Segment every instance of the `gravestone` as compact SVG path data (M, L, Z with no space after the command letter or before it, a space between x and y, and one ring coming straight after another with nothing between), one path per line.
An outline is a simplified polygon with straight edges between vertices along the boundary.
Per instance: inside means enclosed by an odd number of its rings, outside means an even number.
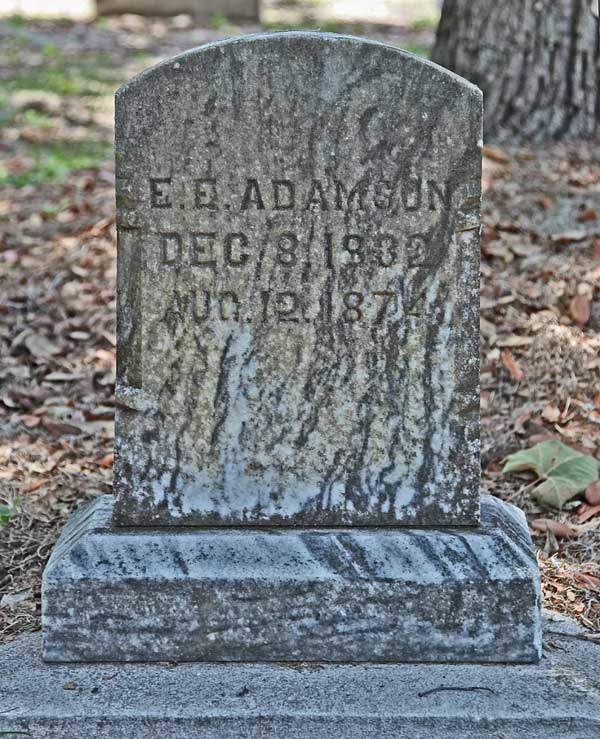
M478 391L480 136L480 94L475 88L427 63L381 46L290 34L211 46L162 65L121 88L117 96L116 133L119 239L119 335L117 449L115 464L116 520L123 525L476 525L479 516Z
M54 552L43 577L44 656L48 660L121 660L536 661L540 653L539 576L524 515L496 499L478 500L479 211L481 166L481 94L472 85L436 65L382 44L328 34L290 32L244 37L195 49L145 72L118 90L116 105L118 244L118 342L115 498L100 499L72 518Z
M162 0L96 0L97 15L117 15L130 13L146 16L175 16L183 14L190 15L196 22L212 22L217 17L235 21L258 22L260 14L260 0L170 0L166 2Z

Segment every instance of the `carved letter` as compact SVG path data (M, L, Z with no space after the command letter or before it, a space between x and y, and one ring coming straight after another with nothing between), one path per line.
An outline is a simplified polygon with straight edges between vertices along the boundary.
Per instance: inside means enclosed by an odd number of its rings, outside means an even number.
M388 209L391 207L392 193L393 193L391 185L388 181L380 181L375 184L374 191L374 197L373 202L376 208L381 209Z
M247 179L247 185L242 199L241 210L246 210L250 205L254 205L259 210L264 210L265 206L262 197L257 179Z
M329 207L325 197L321 183L317 180L313 180L312 187L309 194L305 208L305 210L309 210L314 205L319 206L321 210L328 210Z
M234 292L226 291L219 294L219 313L221 320L227 321L228 320L239 321L239 315L240 309L238 297ZM233 309L231 313L226 309L226 301L230 302Z
M247 248L248 243L245 234L241 233L233 233L226 236L224 244L224 261L227 266L231 266L238 267L243 265L249 260L249 254L241 252L238 257L233 254L233 248L234 242L238 242L240 249Z
M336 196L336 210L356 210L363 211L364 182L360 181L348 193L343 183L335 180Z
M444 182L443 190L434 180L428 180L427 182L429 194L429 210L436 210L435 196L437 196L443 207L449 208L451 203L451 197L449 189L449 182Z
M173 232L169 233L160 233L161 255L161 263L164 265L172 265L177 263L181 257L182 245L182 240L179 234Z
M172 204L167 194L159 185L170 185L173 178L167 177L169 178L149 178L150 186L150 205L154 208L171 208Z
M195 321L202 322L206 320L210 317L210 299L211 295L210 291L200 291L199 293L194 290L192 293L192 301L193 317ZM199 295L203 296L203 301L202 311L198 310L200 301Z
M212 251L212 245L217 233L204 233L199 232L191 234L192 244L191 264L194 266L204 267L208 267L212 269L216 269L216 259L214 259Z
M422 197L422 182L420 178L409 178L407 181L402 183L401 194L403 206L407 212L420 210ZM413 198L411 202L411 194Z
M194 194L194 205L196 209L204 208L214 210L217 208L217 203L216 178L203 178L194 180L195 187Z
M286 210L294 208L295 200L295 188L293 183L288 180L272 180L274 203L274 208L277 210Z

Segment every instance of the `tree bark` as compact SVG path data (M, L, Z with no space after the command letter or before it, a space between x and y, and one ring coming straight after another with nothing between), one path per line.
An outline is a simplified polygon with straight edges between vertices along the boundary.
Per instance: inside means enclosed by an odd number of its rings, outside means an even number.
M484 131L487 139L518 142L579 137L587 138L600 134L600 28L597 13L597 0L445 0L432 59L478 85L484 93Z

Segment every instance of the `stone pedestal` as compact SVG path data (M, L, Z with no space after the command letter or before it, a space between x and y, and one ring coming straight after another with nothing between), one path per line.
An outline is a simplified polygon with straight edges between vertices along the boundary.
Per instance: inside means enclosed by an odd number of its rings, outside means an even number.
M111 526L112 498L100 498L73 516L56 547L45 572L43 585L44 659L50 661L203 661L450 662L534 662L540 657L539 575L525 519L520 510L488 496L482 499L481 526L474 528L427 528L243 529L127 528Z

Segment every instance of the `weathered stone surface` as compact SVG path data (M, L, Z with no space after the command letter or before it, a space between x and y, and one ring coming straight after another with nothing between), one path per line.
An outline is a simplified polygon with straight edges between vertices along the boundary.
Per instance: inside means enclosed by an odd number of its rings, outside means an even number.
M149 70L119 89L116 102L119 328L115 482L117 495L116 520L121 525L399 525L476 525L478 520L478 299L481 94L475 87L437 66L392 47L344 36L293 32L240 38L196 49Z
M264 661L316 660L338 662L448 661L527 662L540 658L539 575L525 519L520 510L489 497L483 498L481 527L468 529L243 529L154 529L110 527L112 499L107 497L79 512L66 527L43 575L44 659L51 661L165 660Z
M39 635L29 635L0 650L0 730L29 731L33 739L163 739L247 739L494 739L596 739L600 734L600 646L582 638L581 630L566 620L545 620L544 630L547 643L540 665L413 665L241 664L155 664L53 665L41 663Z
M188 14L198 21L212 21L217 14L232 20L259 21L259 0L168 0L168 3L163 0L96 0L97 11L99 15L132 13L149 16L174 16L180 14Z

